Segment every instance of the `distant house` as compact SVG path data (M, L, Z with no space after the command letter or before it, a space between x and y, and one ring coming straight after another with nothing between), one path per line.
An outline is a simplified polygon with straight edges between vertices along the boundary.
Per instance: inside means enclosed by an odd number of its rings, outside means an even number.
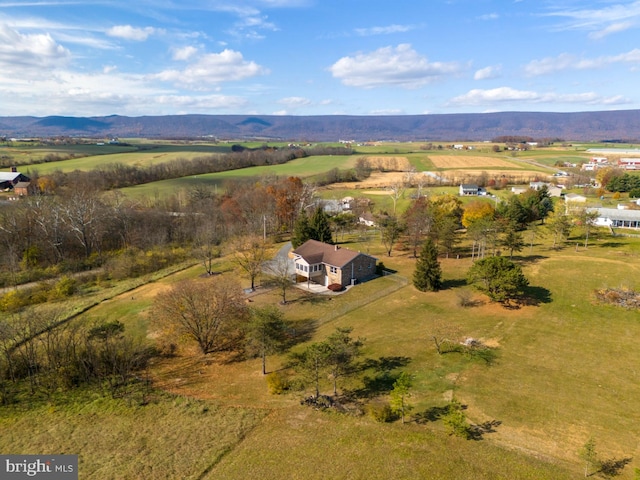
M585 203L587 199L586 196L578 194L573 193L569 193L564 196L565 202L570 203L570 202L577 203Z
M366 280L374 276L376 271L376 258L363 253L313 240L309 240L292 251L297 278L307 282L311 282L326 286L333 284L340 284L344 286L352 285L360 281Z
M372 214L368 212L366 212L361 215L360 215L358 219L358 223L362 224L369 227L373 227L376 226L375 220Z
M626 170L640 170L640 157L636 157L638 158L620 158L618 161L618 167L619 167Z
M640 210L619 209L605 208L594 208L588 210L591 212L597 212L598 216L595 221L596 225L601 226L621 228L640 229Z
M13 188L14 194L20 197L27 196L31 193L32 187L30 182L19 182L15 184Z
M0 189L4 190L11 189L20 182L29 182L30 180L28 177L12 169L12 171L8 172L0 172Z
M459 196L472 196L483 195L486 193L484 189L474 184L461 184L459 188Z

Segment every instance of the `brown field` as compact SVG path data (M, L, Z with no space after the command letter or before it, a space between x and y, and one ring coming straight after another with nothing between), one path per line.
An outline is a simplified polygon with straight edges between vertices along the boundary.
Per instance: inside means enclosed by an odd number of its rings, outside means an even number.
M513 163L503 159L484 156L467 156L437 155L430 155L429 158L436 168L448 169L471 168L486 168L490 167L495 168L522 168L517 163Z
M474 183L480 177L486 175L488 179L500 179L504 177L508 179L510 183L521 183L531 181L535 179L545 179L549 176L541 171L525 170L490 170L458 169L457 170L445 172L441 176L446 179L451 183L455 184L460 183Z
M350 182L328 185L323 188L328 189L360 189L383 188L387 187L392 184L402 182L406 174L403 172L373 172L369 178L359 182Z
M411 165L409 161L406 157L375 156L374 156L367 156L367 159L373 169L385 170L402 171L408 171L411 169Z

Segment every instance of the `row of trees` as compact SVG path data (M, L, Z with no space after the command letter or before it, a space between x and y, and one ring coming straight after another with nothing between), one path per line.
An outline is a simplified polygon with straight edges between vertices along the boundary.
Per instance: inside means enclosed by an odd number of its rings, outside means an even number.
M89 325L61 322L62 317L59 311L48 309L7 316L0 323L0 403L5 404L13 402L25 387L31 395L50 396L60 389L70 389L89 384L96 385L114 395L127 391L133 382L140 382L139 372L145 369L149 360L154 354L154 350L147 345L133 340L124 334L124 325L117 321L99 321Z

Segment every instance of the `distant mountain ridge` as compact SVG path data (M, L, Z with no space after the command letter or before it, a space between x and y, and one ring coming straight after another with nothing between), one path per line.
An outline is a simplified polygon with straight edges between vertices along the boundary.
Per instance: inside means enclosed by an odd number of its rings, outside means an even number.
M640 110L619 110L613 111L562 113L528 112L501 112L495 113L374 116L330 115L321 116L263 115L177 115L132 117L116 115L97 117L73 117L59 116L37 117L26 116L14 117L0 117L0 136L23 138L34 137L73 136L103 138L110 137L191 138L209 136L221 139L252 139L299 141L325 141L354 140L360 142L378 140L417 141L481 141L503 136L528 136L536 139L555 138L577 141L600 141L607 140L640 141Z

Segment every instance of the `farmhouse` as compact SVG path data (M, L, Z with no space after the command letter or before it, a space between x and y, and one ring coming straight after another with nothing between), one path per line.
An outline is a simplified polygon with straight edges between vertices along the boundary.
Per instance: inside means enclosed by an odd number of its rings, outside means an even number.
M297 278L326 286L333 284L339 284L343 286L352 285L359 281L369 279L375 275L376 267L376 258L369 255L314 240L309 240L292 252Z
M640 170L640 158L620 158L618 161L618 167L627 170Z
M477 185L473 184L461 184L459 188L459 196L465 196L482 195L486 194L485 190Z
M600 226L623 228L640 229L640 210L617 209L609 208L594 208L588 210L591 212L597 212L598 216L595 221L595 225Z
M13 167L11 172L0 172L0 189L4 190L11 189L19 182L29 182L30 179L24 175L16 171Z

